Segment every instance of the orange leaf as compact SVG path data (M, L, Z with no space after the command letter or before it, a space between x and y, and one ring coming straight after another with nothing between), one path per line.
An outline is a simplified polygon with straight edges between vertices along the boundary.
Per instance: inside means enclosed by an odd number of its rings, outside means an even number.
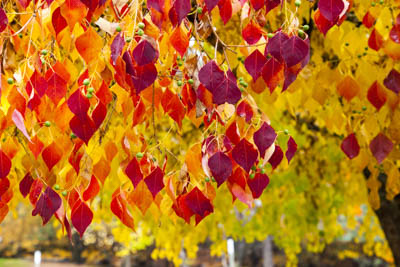
M86 32L79 36L76 40L75 45L79 53L88 64L94 60L98 58L101 52L103 45L102 39L91 26Z
M360 88L357 82L351 76L347 75L345 78L340 81L337 85L337 89L338 93L348 101L349 101L356 96L357 96L361 89Z
M189 38L186 30L184 24L182 24L174 30L169 39L171 41L170 42L177 52L179 52L182 57L183 57L189 45Z
M109 162L103 157L101 157L101 158L93 167L93 172L94 176L100 180L103 185L104 185L105 180L109 174L111 169L110 166Z
M65 18L70 29L72 31L76 23L81 22L85 17L88 11L85 5L79 0L67 0L61 5L60 9L61 15Z
M128 200L131 205L135 204L141 211L144 216L147 210L150 206L153 201L153 197L151 193L148 189L144 181L142 180L137 186L135 190L128 196Z

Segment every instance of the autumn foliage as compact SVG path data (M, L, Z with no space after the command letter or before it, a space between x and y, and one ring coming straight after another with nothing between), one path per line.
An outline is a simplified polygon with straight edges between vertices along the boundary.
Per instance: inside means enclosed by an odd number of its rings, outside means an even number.
M2 2L0 7L1 87L0 128L1 135L0 164L0 222L21 198L28 198L32 208L32 216L40 215L45 225L54 215L70 237L72 226L83 236L103 205L126 226L135 231L137 208L144 217L152 205L158 208L151 211L154 216L166 216L173 220L180 218L188 224L196 225L218 209L213 202L223 186L229 191L233 202L237 199L252 210L270 183L270 176L281 165L292 164L297 155L298 144L288 131L275 130L269 118L275 111L274 101L288 97L287 111L298 119L309 114L323 120L328 132L342 139L340 148L349 159L353 159L360 170L379 164L388 170L395 169L398 155L392 153L400 140L399 136L390 124L379 127L379 123L399 119L400 74L393 63L400 59L400 15L387 28L380 12L387 12L384 5L361 8L359 1L343 0L295 1L273 0L262 1L200 0L157 0L137 1L115 0L18 0ZM388 61L384 79L360 76L355 67L329 57L338 47L331 47L327 54L319 55L324 38L331 40L330 32L348 30L356 15L361 17L356 27L368 34L368 40L353 51L347 48L357 41L350 35L340 46L346 56L361 58L372 52ZM296 98L289 96L307 88L305 81L310 78L310 72L315 72L321 81L319 89ZM347 117L354 116L350 109L356 100L355 107L368 111L376 120L359 116L339 125ZM371 186L370 200L373 208L379 208L378 186ZM325 109L329 101L336 109L330 113L319 113L316 103ZM238 23L239 28L229 30L237 35L223 32L230 23ZM333 84L336 92L327 94L324 90ZM281 135L286 138L284 144L278 140ZM377 174L368 179L377 179Z

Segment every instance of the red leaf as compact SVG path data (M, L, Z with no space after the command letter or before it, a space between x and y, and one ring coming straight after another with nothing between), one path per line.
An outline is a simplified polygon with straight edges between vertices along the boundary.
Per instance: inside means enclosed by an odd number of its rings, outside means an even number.
M283 78L283 75L284 65L279 63L276 59L272 58L270 58L263 67L262 70L262 76L265 82L268 86L270 90L271 94Z
M375 30L375 27L372 31L368 40L368 46L372 49L373 49L377 51L382 47L384 42L383 38L380 33Z
M386 87L392 91L397 94L399 94L400 90L400 74L397 70L393 69L392 69L388 75L384 80L384 82L383 82Z
M208 163L208 168L209 166L211 172L217 183L217 187L219 187L222 183L226 181L231 174L232 172L232 163L229 157L227 156L222 152L216 152L214 155L209 158Z
M252 21L246 25L243 29L242 31L242 35L244 39L247 43L251 45L257 43L262 36L262 32L260 28ZM253 53L255 52L259 50L255 50Z
M291 137L290 137L287 143L287 150L285 154L289 164L294 155L297 150L297 145L293 138Z
M142 66L147 64L154 63L157 59L159 55L158 51L146 40L144 39L135 47L132 53L132 55L134 59L138 66Z
M208 198L206 198L204 194L196 187L195 187L186 195L185 200L184 198L187 207L191 209L193 213L198 215L202 218L204 218L208 214L213 212L213 206Z
M43 184L40 179L35 179L31 187L31 189L29 195L29 199L32 205L36 205L37 200L42 190L43 186Z
M179 26L181 22L189 13L191 9L191 4L190 0L174 0L173 3L172 7L169 11L169 16L171 23L175 26Z
M61 205L62 201L60 197L51 187L47 187L45 191L42 194L39 199L36 203L34 210L32 212L32 216L36 216L38 214L42 217L43 223L43 225L45 225L59 208Z
M122 194L119 193L115 195L114 194L111 203L111 211L120 219L122 223L133 230L134 230L134 223L133 218L127 207L126 199L125 198Z
M0 179L4 178L9 174L11 167L11 162L8 156L1 150L0 151Z
M99 98L100 102L104 104L104 105L108 105L112 100L113 98L112 94L109 89L109 88L105 82L103 80L101 87L100 85L100 89L96 92L96 96Z
M13 111L12 118L12 119L17 128L21 131L26 138L31 142L31 140L29 134L28 134L24 123L24 119L20 112L16 109Z
M360 149L358 142L354 133L352 133L346 137L342 142L341 147L342 150L346 155L349 159L353 159L354 157L358 156Z
M179 195L172 207L177 215L184 219L188 224L190 223L190 219L194 214L192 210L188 207L187 206L185 199L187 195Z
M53 142L42 151L42 157L45 163L49 170L50 172L54 166L62 159L63 153L63 152L55 142Z
M256 11L260 9L264 6L264 0L250 0L252 6Z
M252 144L245 139L242 139L234 148L232 151L232 156L235 161L247 172L249 172L251 168L254 164L256 161L258 157L258 155L257 151Z
M231 123L226 130L226 136L229 138L230 142L234 144L235 145L240 142L240 138L239 133L237 126L237 124L235 121Z
M140 167L139 163L136 158L137 157L134 157L127 166L125 170L125 173L129 178L134 186L135 189L139 183L143 178L143 175L140 169Z
M270 11L276 7L280 4L282 4L282 0L266 0L265 2L266 10L266 14Z
M212 91L213 97L213 103L218 104L225 104L223 103L235 104L239 101L241 97L241 93L237 85L236 77L234 75L230 70L228 70L227 75L218 86L217 85L218 90L214 90Z
M225 25L228 21L229 21L232 16L232 5L231 0L219 0L218 4L220 16L221 18Z
M345 7L343 0L319 0L318 5L318 7L320 11L322 16L323 16L329 21L333 23L336 23L339 18L339 17L343 11L344 11Z
M370 28L374 25L375 21L376 20L374 16L372 16L372 15L369 11L364 15L363 19L362 23L363 23L365 27Z
M248 179L247 182L251 191L252 191L252 196L255 198L259 198L266 187L268 186L269 182L269 178L266 174L256 173L254 178L252 179Z
M20 191L24 198L29 194L31 187L34 181L30 173L27 173L24 178L23 178L19 184L19 187Z
M78 117L84 119L87 115L87 111L88 111L90 107L90 103L87 97L83 95L80 89L79 89L72 93L67 101L68 106L72 113L73 113Z
M175 94L173 93L167 88L163 95L161 100L161 104L164 110L172 119L178 123L179 127L183 126L182 125L182 121L185 115L185 109L183 104L179 97Z
M7 16L5 12L1 7L0 10L0 33L3 32L6 28L8 24L8 20Z
M96 129L98 129L101 125L106 117L107 113L107 109L105 105L101 102L98 102L98 103L92 113L92 118Z
M52 24L56 34L56 36L64 29L67 27L67 22L63 16L61 14L61 8L59 7L57 7L54 11L52 15Z
M73 133L88 145L88 143L90 139L93 135L96 129L96 126L93 121L88 115L84 118L80 118L76 116L74 116L70 121L69 125Z
M119 34L117 34L113 41L111 45L111 59L114 65L115 65L117 59L121 54L123 50L125 43L125 41L120 32Z
M10 186L10 183L8 179L7 178L3 178L1 179L0 180L0 202L4 202L2 198L2 197L8 190Z
M281 162L283 158L283 153L281 148L277 145L276 144L274 152L268 162L270 163L273 169L275 169Z
M149 174L144 180L150 192L152 193L153 197L154 199L160 190L161 191L164 187L163 178L163 174L162 170L158 167Z
M83 202L79 200L79 201L80 202L75 204L73 209L71 212L71 218L72 224L76 229L79 232L81 239L85 231L92 221L93 217L93 213L87 205Z
M244 118L247 123L249 123L253 117L254 113L252 108L248 102L244 100L238 106L236 110L236 112L239 116Z
M301 62L306 58L309 53L309 44L297 36L292 36L287 40L283 42L282 46L282 55L287 67L291 67Z
M133 84L136 90L136 94L138 94L143 90L150 86L156 80L157 76L157 70L154 64L150 63L150 64L135 67L134 70L134 75L131 76Z
M224 72L221 70L214 60L212 60L207 63L207 64L203 66L199 72L198 76L200 81L211 93L216 89L218 85L222 83L222 82L225 78Z
M53 73L47 81L48 85L46 92L47 96L57 105L60 100L64 97L67 91L67 84L65 80L60 76L56 73Z
M265 151L273 144L275 140L277 135L274 130L271 126L264 122L263 124L258 131L255 132L253 136L254 142L256 145L260 153L260 156L263 158L265 154Z
M390 38L396 43L400 44L400 25L394 25L391 30L389 34Z
M383 134L379 133L371 142L369 146L370 149L372 153L380 165L382 162L388 155L392 150L393 148L393 144L391 140Z
M257 49L245 59L244 64L245 67L247 71L252 77L255 82L261 74L263 68L267 60L263 54L258 50Z
M246 177L247 173L241 168L237 167L232 174L232 175L229 176L228 181L228 186L229 188L229 183L232 184L236 184L240 186L244 191L246 187ZM233 193L232 190L231 192Z
M41 97L45 94L48 87L47 81L46 80L40 73L35 70L35 71L30 78L26 86L26 91L30 97L31 98L32 87L33 88L34 88L38 95Z
M281 63L283 60L283 51L282 53L283 43L286 42L289 38L290 37L281 31L278 31L268 42L266 48L265 57L268 53L269 54Z
M182 27L186 27L182 25L178 27L176 27L176 28L172 33L169 39L170 42L176 51L183 57L189 45L189 37L182 29Z
M314 21L319 31L325 35L335 24L334 22L331 22L328 20L323 16L321 14L319 9L317 9L317 10L314 14Z
M84 201L87 201L92 199L98 194L100 190L100 186L98 181L94 175L92 175L90 182L88 186L85 191L84 191L82 196Z
M367 96L367 98L372 105L378 110L385 104L387 98L384 89L376 80L371 86L368 91Z

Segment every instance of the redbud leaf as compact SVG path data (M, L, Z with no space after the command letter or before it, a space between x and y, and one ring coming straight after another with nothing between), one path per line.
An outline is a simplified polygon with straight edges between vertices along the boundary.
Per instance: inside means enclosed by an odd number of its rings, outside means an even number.
M320 11L322 16L332 23L336 23L339 18L339 17L345 8L345 6L343 0L320 0L318 3L318 7Z
M208 214L213 212L213 205L212 205L210 200L196 187L195 187L186 195L185 200L184 198L187 207L191 209L193 213L198 215L203 218L204 217Z
M233 148L232 152L232 156L235 161L247 172L249 172L251 168L255 163L258 157L258 153L257 151L251 143L245 139L243 139Z
M208 168L209 166L211 172L217 183L217 187L218 187L228 179L232 172L232 163L230 158L222 152L216 152L214 155L209 158L208 163Z
M255 198L259 198L266 187L268 186L269 182L269 178L266 174L256 173L254 178L252 179L247 179L247 183L252 193L252 196Z
M277 136L274 129L271 126L264 122L260 128L260 129L255 132L253 136L254 143L255 143L259 151L262 158L264 157L265 153L265 152L274 142Z
M80 200L78 200L78 202L74 204L74 206L71 212L71 218L72 224L78 232L79 233L81 238L82 238L84 233L89 225L91 224L93 217L93 213L86 203L85 203Z
M279 145L275 145L275 149L274 152L268 161L271 165L274 170L281 162L283 158L283 152Z
M34 181L30 173L27 173L21 181L20 180L19 187L20 191L24 198L29 194L31 187Z
M164 175L162 171L158 166L157 168L152 171L144 180L149 190L152 194L154 199L156 196L164 187L163 177Z
M158 51L155 49L151 43L144 39L135 47L132 53L132 55L134 59L138 66L142 66L147 64L154 63L157 59L159 55Z
M263 54L258 50L256 49L245 59L244 64L245 67L247 71L252 77L255 82L261 74L263 68L267 60Z
M39 199L36 203L34 210L32 212L32 216L34 216L38 214L42 217L43 223L43 225L45 225L59 208L61 205L62 201L60 197L51 187L47 187L46 189L41 195Z

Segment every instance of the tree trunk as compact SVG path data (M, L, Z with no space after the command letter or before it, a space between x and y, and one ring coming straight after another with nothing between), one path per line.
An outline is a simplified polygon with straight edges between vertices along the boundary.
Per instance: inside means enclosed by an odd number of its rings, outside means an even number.
M273 249L272 240L271 236L268 236L263 242L263 249L262 253L263 261L263 267L273 267Z
M375 211L380 223L382 230L383 228L384 233L392 252L394 260L395 266L400 267L400 195L397 196L391 201L386 198L386 184L387 176L384 174L380 174L379 179L382 184L381 188L379 189L380 201L381 201L379 209Z

